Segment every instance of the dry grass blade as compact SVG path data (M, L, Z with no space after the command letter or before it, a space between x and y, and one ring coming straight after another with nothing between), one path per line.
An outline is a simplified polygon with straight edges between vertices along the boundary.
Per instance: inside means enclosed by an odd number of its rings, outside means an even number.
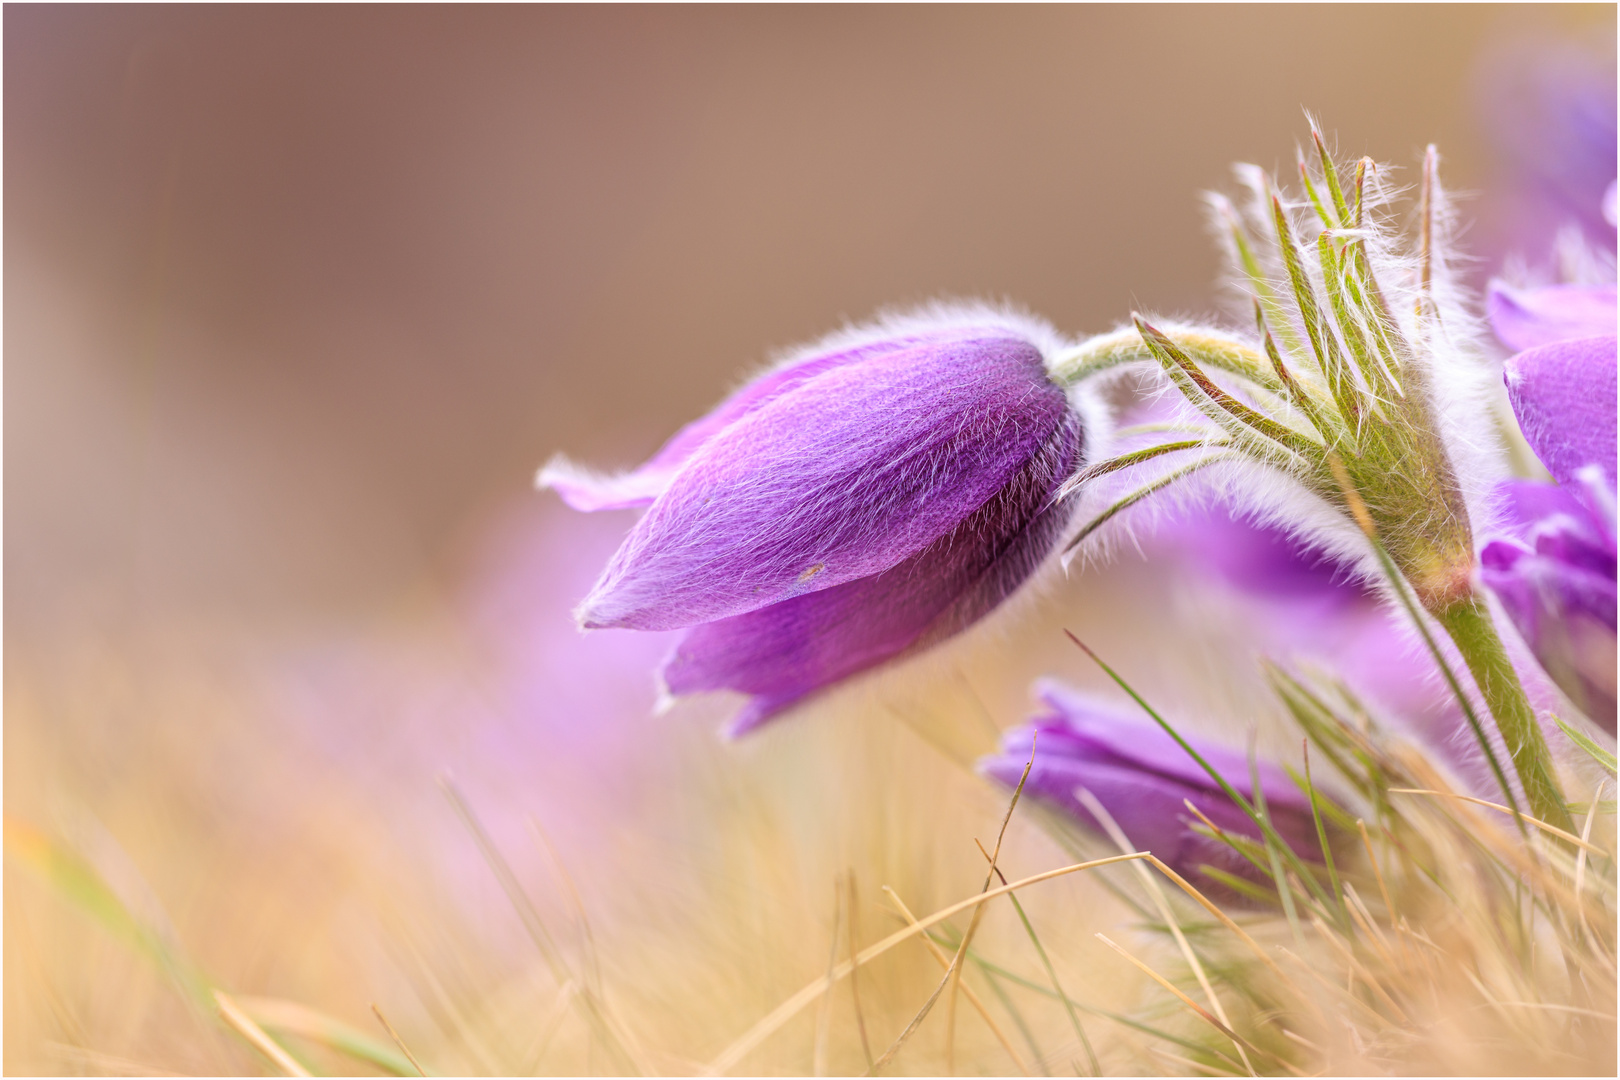
M1193 1069L1199 1070L1210 1075L1239 1077L1246 1074L1224 1069L1165 1051L1157 1047L1150 1046L1146 1048L1151 1054L1176 1064Z
M1175 871L1156 857L1150 854L1146 860L1171 880L1237 936L1269 969L1291 987L1298 988L1292 980L1246 931L1212 901Z
M1271 1059L1297 1075L1303 1075L1289 1063L1248 1041L1208 1011L1200 1006L1172 983L1102 933L1096 933L1095 937L1122 956L1137 968L1173 995L1203 1020L1234 1042L1260 1055Z
M559 991L555 1000L543 1019L537 1026L537 1034L528 1050L520 1060L526 1066L522 1071L522 1075L533 1075L538 1072L552 1041L567 1015L574 996L578 991L577 984L570 982Z
M1606 785L1606 781L1601 781L1594 792L1590 808L1583 826L1581 840L1582 846L1578 852L1574 877L1574 890L1577 895L1581 894L1583 888L1585 871L1592 829L1597 815L1603 789Z
M1367 937L1374 947L1382 961L1393 968L1398 966L1397 960L1385 936L1379 928L1352 885L1346 882L1345 889L1348 910L1352 919Z
M410 1050L391 1023L387 1019L377 1004L372 1001L370 1008L395 1044L415 1069L419 1076L426 1077L427 1074L415 1056Z
M1336 985L1323 976L1317 966L1310 963L1297 954L1285 947L1279 947L1279 951L1297 965L1311 978L1335 999L1351 1004L1361 1015L1362 1022L1375 1030L1381 1030L1387 1026L1387 1020L1369 1005L1342 986Z
M829 977L817 1015L812 1057L812 1074L818 1077L826 1075L827 1044L829 1035L831 1010L834 984L830 976L837 961L839 933L842 924L841 911L843 892L841 880L834 879L834 893L833 922L830 936L827 966Z
M1405 1011L1369 969L1357 959L1350 945L1341 939L1337 931L1329 926L1317 914L1311 913L1311 921L1320 936L1342 959L1348 972L1353 973L1378 996L1402 1024L1410 1023Z
M1603 854L1603 852L1578 836L1526 814L1517 813L1509 807L1476 797L1454 792L1429 789L1389 788L1388 793L1422 795L1456 799L1491 809L1520 819L1525 823L1583 849Z
M1033 1075L1029 1066L1023 1060L972 988L964 984L962 988L964 995L984 1020L989 1029L1012 1060L1021 1074L1027 1076ZM883 890L887 893L908 925L914 925L918 922L908 907L891 887L884 885ZM922 939L942 970L948 970L950 961L944 952L926 933Z
M943 993L948 990L946 1042L947 1073L954 1073L954 1027L956 999L964 958L987 908L982 904L974 908L967 930L943 979L907 1026L880 1058L869 1067L868 1074L874 1075L889 1063L920 1026ZM997 874L996 864L1011 817L1019 801L1035 759L1035 741L1032 737L1031 755L1013 792L998 833L995 849L990 858L990 866L980 893L987 893Z
M1371 841L1364 819L1357 818L1356 824L1368 857L1368 861L1379 887L1387 915L1392 924L1397 923L1399 917Z
M457 815L472 836L486 863L490 867L559 986L572 982L579 983L580 989L573 999L580 1004L586 1020L608 1048L616 1054L630 1071L643 1075L649 1073L632 1049L629 1039L612 1023L602 1002L582 981L577 979L563 958L538 911L507 862L461 792L447 775L440 775L439 783Z
M600 961L596 946L595 938L584 902L579 890L549 835L536 817L528 816L525 821L546 856L554 873L562 884L578 919L582 943L586 956L587 985L598 995L602 992Z
M1231 1023L1198 957L1187 940L1163 892L1142 863L1136 863L1134 868L1188 964L1216 1015L1225 1027L1230 1028ZM1117 846L1123 851L1132 850L1128 838L1109 812L1089 790L1080 787L1074 794L1104 829ZM1252 1075L1257 1075L1242 1044L1234 1039L1234 1045L1245 1068Z
M864 949L852 960L841 963L829 976L834 982L905 941L964 911L1020 889L1073 873L1148 857L1146 852L1134 852L1129 854L1098 859L1056 868L968 898L940 910ZM724 1073L821 994L830 978L825 975L812 981L764 1017L711 1061L709 1070L716 1073Z
M1092 1044L1083 1027L1074 1004L1062 987L1054 965L1021 904L1015 895L1009 898L1047 974L1053 990L1062 1004L1077 1038L1086 1052L1092 1075L1101 1075L1101 1067ZM975 843L988 863L991 859L991 854L975 838ZM999 880L1006 884L1007 880L1001 868L997 865L995 872Z
M846 938L850 959L854 960L857 952L860 933L858 912L859 907L857 883L853 869L846 871L847 895L847 924ZM851 995L863 1054L869 1069L875 1065L860 997L858 969L852 966L850 977Z
M333 1017L296 1001L263 997L235 996L232 1000L241 1010L267 1031L279 1034L289 1034L320 1043L349 1056L372 1063L397 1075L407 1076L421 1069L408 1055L401 1056L386 1044Z
M216 989L213 995L220 1014L224 1021L281 1070L284 1075L298 1077L308 1077L312 1075L277 1043L225 993Z

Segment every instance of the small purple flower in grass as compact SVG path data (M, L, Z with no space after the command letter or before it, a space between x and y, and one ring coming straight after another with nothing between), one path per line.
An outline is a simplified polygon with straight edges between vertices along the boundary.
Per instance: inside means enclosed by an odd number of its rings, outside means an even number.
M1193 830L1198 819L1184 805L1187 800L1224 831L1259 841L1259 832L1246 813L1232 802L1201 766L1153 721L1126 714L1098 699L1043 679L1035 689L1049 710L1029 724L1004 734L1001 753L980 760L979 771L1010 787L1016 785L1029 758L1032 738L1036 752L1024 793L1071 816L1089 828L1104 831L1078 794L1084 788L1108 812L1135 848L1150 851L1181 874L1211 883L1198 869L1202 863L1246 878L1254 875L1248 863L1226 843ZM1320 859L1320 848L1308 799L1277 766L1258 762L1258 776L1274 828L1300 857ZM1250 765L1244 754L1196 739L1188 740L1238 793L1253 801Z
M1481 552L1481 574L1549 676L1590 718L1613 733L1616 721L1616 386L1615 287L1576 290L1570 286L1554 286L1514 296L1511 306L1497 303L1503 290L1492 288L1492 327L1507 344L1537 343L1507 360L1504 373L1510 401L1526 440L1558 485L1513 480L1498 486L1507 537L1491 541ZM1606 307L1592 301L1606 289Z
M846 332L797 353L739 390L707 416L683 429L643 467L619 477L600 477L556 460L539 477L578 510L648 506L578 611L583 627L686 631L664 669L665 686L674 694L734 689L752 697L728 731L740 735L828 684L953 635L991 610L1022 583L1049 554L1069 516L1057 490L1081 465L1085 428L1067 393L1048 377L1046 362L1061 342L1041 324L984 309L935 312Z

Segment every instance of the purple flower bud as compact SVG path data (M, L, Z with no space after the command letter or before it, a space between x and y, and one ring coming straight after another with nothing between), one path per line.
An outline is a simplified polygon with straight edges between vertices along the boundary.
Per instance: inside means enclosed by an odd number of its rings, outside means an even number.
M987 613L1029 576L1051 550L1069 514L1055 492L1080 464L1084 442L1081 419L1045 368L1056 337L1039 324L982 309L896 321L845 333L801 352L748 384L706 417L680 431L651 461L623 477L601 478L555 462L540 477L578 509L649 506L578 610L585 628L688 629L663 671L671 693L734 689L753 698L729 728L733 735L748 730L819 688L949 636Z
M1202 863L1252 879L1252 867L1225 843L1192 830L1198 819L1183 804L1187 799L1225 832L1258 840L1260 834L1245 812L1230 800L1210 776L1167 733L1150 720L1125 714L1099 700L1044 679L1036 685L1037 696L1051 709L1028 725L1005 733L1000 754L981 759L978 770L1010 788L1016 785L1030 756L1032 738L1036 753L1024 792L1101 833L1102 827L1076 793L1089 790L1138 850L1149 850L1181 874L1209 880L1197 870ZM1258 763L1258 774L1272 822L1279 835L1302 857L1321 858L1308 800L1283 772L1271 763ZM1252 801L1253 789L1248 759L1234 750L1189 739L1206 761L1238 792Z
M1616 532L1613 487L1595 464L1581 469L1568 488L1530 481L1510 481L1498 487L1510 521L1511 538L1492 540L1481 553L1481 579L1499 598L1512 621L1550 677L1586 715L1613 734L1616 722Z

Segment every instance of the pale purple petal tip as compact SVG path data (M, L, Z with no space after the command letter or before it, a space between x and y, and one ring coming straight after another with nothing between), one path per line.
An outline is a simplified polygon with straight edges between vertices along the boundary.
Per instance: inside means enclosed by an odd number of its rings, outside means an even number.
M1222 507L1195 507L1179 512L1157 525L1155 535L1173 543L1190 562L1206 567L1245 593L1280 600L1319 600L1328 605L1351 603L1368 595L1353 573L1353 568L1275 526L1261 525L1236 517Z
M1519 351L1568 339L1607 336L1615 333L1617 316L1616 286L1612 284L1596 285L1563 284L1520 290L1498 281L1492 281L1489 287L1487 310L1492 329L1498 338L1511 349Z
M1612 488L1616 477L1616 337L1610 336L1563 341L1523 351L1508 360L1503 371L1509 397L1521 428L1532 449L1555 479L1566 485L1582 465L1597 464Z
M673 474L673 470L655 468L649 465L626 473L610 475L579 467L562 457L556 457L541 470L536 479L536 487L554 489L568 506L577 511L586 512L634 508L650 505L665 488Z

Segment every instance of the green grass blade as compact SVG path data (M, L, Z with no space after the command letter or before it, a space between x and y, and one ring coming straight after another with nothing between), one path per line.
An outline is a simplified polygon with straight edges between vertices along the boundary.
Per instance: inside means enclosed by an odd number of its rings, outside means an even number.
M1215 454L1177 469L1133 492L1114 503L1087 524L1065 547L1065 551L1072 551L1109 520L1121 512L1191 474L1209 466L1231 458L1232 453L1225 452Z
M1217 784L1228 798L1246 814L1270 844L1275 844L1283 857L1296 871L1301 880L1316 885L1314 877L1299 858L1277 832L1267 817L1256 812L1255 806L1234 789L1228 781L1216 770L1161 716L1122 677L1070 631L1064 630L1065 635L1084 652L1154 720Z
M1568 738L1612 774L1617 774L1617 763L1615 755L1605 750L1583 732L1562 720L1559 716L1553 715L1552 719Z
M1311 806L1313 819L1325 865L1335 899L1342 912L1345 904L1342 886L1336 871L1332 850L1328 840L1319 805L1317 794L1311 779L1308 739L1303 746L1306 793Z

